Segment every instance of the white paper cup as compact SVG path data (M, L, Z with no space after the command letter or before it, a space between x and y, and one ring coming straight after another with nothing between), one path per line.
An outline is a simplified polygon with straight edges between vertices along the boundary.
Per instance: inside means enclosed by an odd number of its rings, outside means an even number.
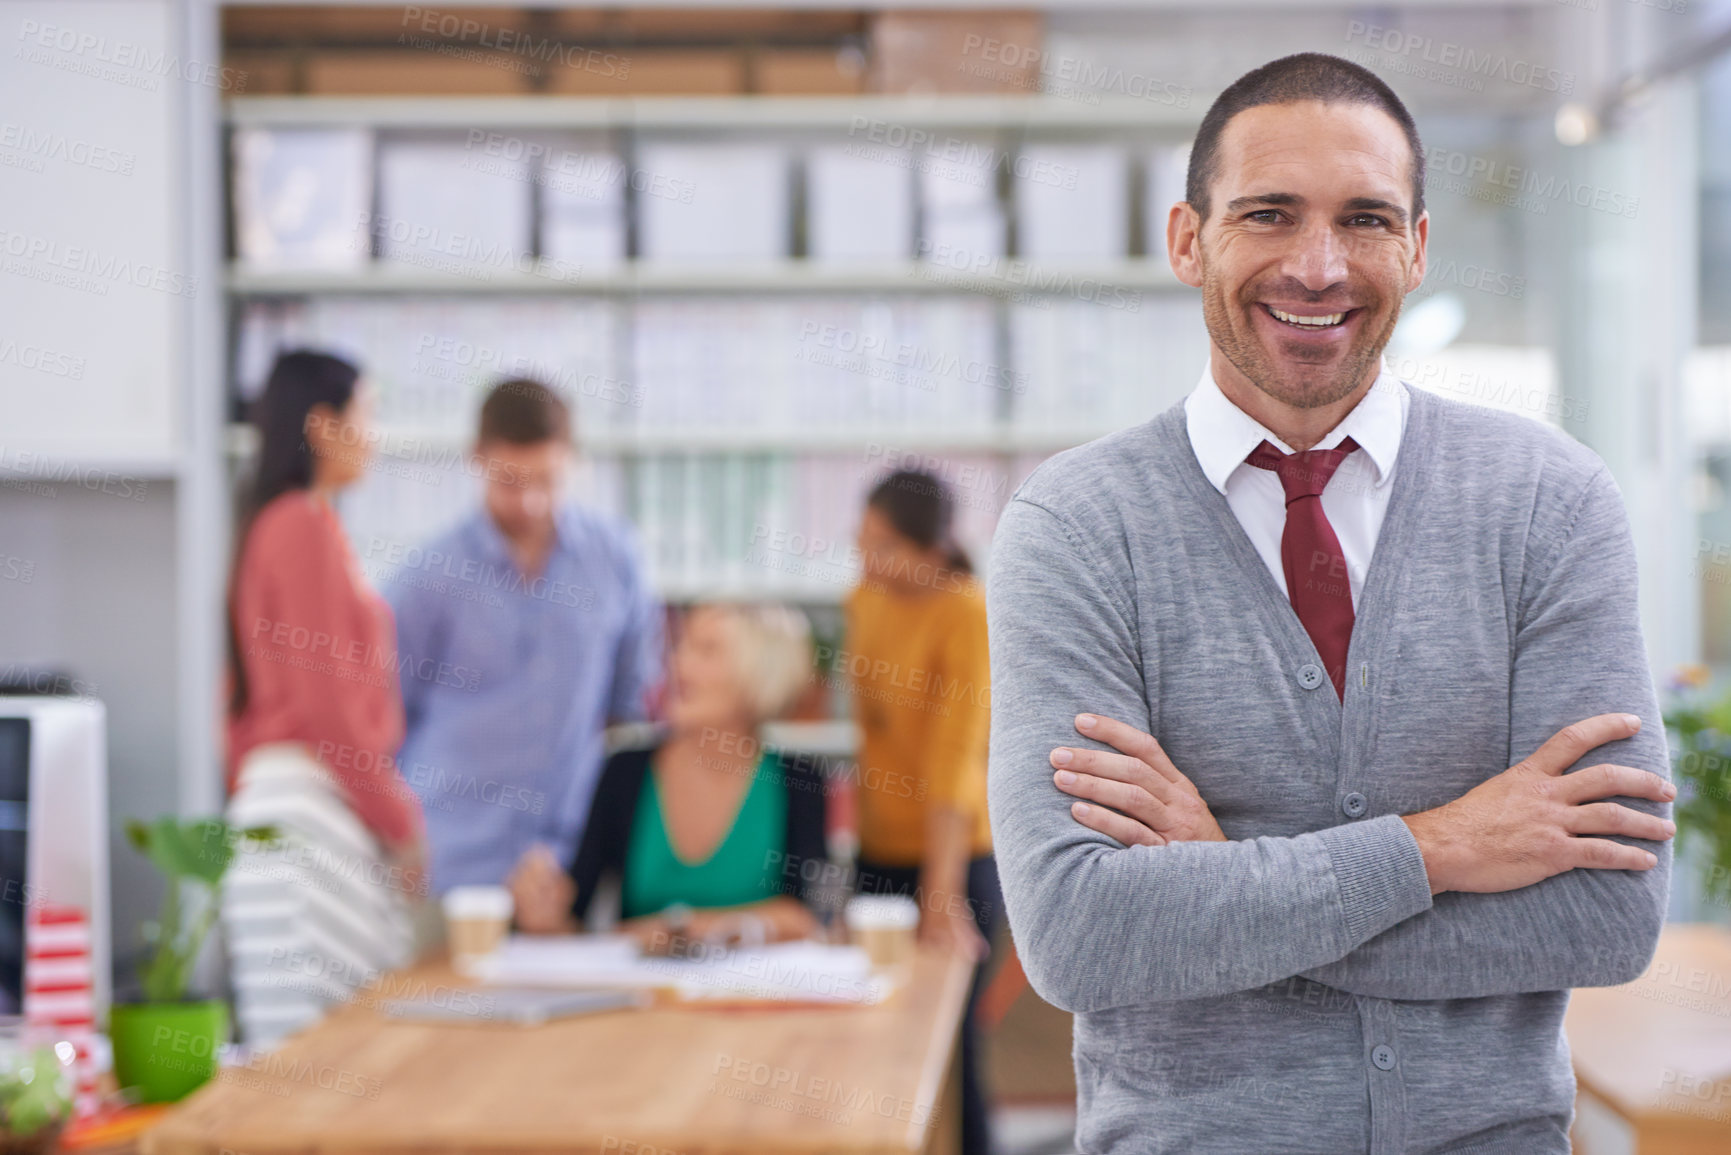
M845 908L844 916L851 941L865 950L875 968L895 967L911 961L915 951L919 913L918 905L910 898L897 895L859 895L850 899Z
M460 886L445 893L442 901L452 962L460 968L494 952L503 942L508 932L514 906L511 892L503 886Z

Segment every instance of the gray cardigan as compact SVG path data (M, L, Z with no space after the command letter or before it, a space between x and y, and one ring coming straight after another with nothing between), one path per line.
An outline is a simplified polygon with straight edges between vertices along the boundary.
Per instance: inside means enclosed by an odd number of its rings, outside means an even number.
M1221 494L1207 482L1188 440L1182 407L1047 461L1018 488L997 529L988 592L993 698L988 800L1010 925L1030 982L1042 997L1073 1012L1081 1152L1566 1153L1575 1088L1561 1027L1569 988L1631 982L1650 962L1666 907L1670 845L1638 842L1660 857L1648 872L1576 870L1507 894L1430 893L1419 849L1399 816L1445 804L1529 754L1565 724L1606 711L1638 713L1642 731L1594 750L1572 769L1613 761L1668 775L1667 746L1637 616L1635 555L1619 489L1592 451L1537 422L1455 402L1405 385L1412 399L1389 505L1356 612L1344 703L1316 672L1318 653ZM1078 711L1102 712L1153 733L1210 805L1229 842L1126 848L1075 823L1052 779L1051 748L1088 742L1072 726ZM1655 814L1660 804L1617 799Z

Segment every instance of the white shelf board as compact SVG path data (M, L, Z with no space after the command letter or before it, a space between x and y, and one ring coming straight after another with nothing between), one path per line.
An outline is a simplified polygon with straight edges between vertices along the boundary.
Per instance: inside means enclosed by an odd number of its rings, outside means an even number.
M839 603L852 587L852 583L799 582L702 582L658 581L653 584L656 597L667 603L690 603L720 601L762 601L829 605Z
M1007 427L951 431L920 425L907 428L842 428L827 430L778 430L757 428L620 431L614 430L578 431L579 451L597 457L687 452L837 454L867 450L877 445L901 450L1000 453L1057 452L1106 435L1113 429L1066 429ZM470 436L381 425L378 447L381 457L400 458L418 451L446 455L468 451L472 443ZM250 424L230 424L225 435L226 452L231 459L244 459L255 453L256 435Z
M1006 257L987 273L962 272L937 263L909 261L852 268L794 260L754 266L671 266L645 262L590 277L559 278L520 272L479 269L472 275L381 262L356 271L256 270L232 264L225 279L228 292L238 297L311 295L433 293L439 294L622 295L674 293L953 292L1011 297L1077 296L1091 301L1111 294L1111 290L1156 291L1183 289L1164 257L1081 264L1042 264Z
M848 719L830 719L821 721L774 721L763 724L762 735L765 744L772 748L790 752L845 757L853 756L858 744L857 724ZM606 729L606 748L610 752L627 747L644 745L652 741L659 728L655 723L635 722L612 725Z
M510 129L757 130L774 129L839 130L868 134L874 121L893 128L1105 130L1118 129L1166 130L1176 135L1194 132L1206 107L1194 100L1184 107L1130 97L1101 95L1096 103L1067 97L1028 95L946 95L925 97L890 95L796 96L660 96L604 97L516 95L444 97L414 96L235 96L225 103L225 119L233 126L343 126L410 129Z
M1072 431L1002 427L952 430L926 425L901 428L860 427L806 430L746 428L625 431L597 431L579 436L581 450L596 455L629 455L666 452L786 452L802 454L843 453L882 445L899 450L1004 453L1060 450L1085 443L1112 430Z
M1046 12L1063 12L1074 9L1089 11L1174 11L1191 15L1201 6L1196 0L1056 0L1017 4L1017 8ZM1552 0L1385 0L1384 7L1395 9L1422 7L1486 8L1548 8ZM621 9L739 9L742 0L616 0L606 6ZM856 0L753 0L747 7L754 9L835 10L856 12L869 7ZM897 0L893 8L916 10L977 10L1000 11L1006 7L1004 0ZM329 6L333 0L197 0L206 7L303 6ZM1285 0L1285 7L1298 10L1339 11L1339 0ZM1211 0L1211 6L1224 9L1266 9L1269 0ZM465 0L463 7L522 9L524 0ZM564 9L596 7L594 0L546 0L535 7Z

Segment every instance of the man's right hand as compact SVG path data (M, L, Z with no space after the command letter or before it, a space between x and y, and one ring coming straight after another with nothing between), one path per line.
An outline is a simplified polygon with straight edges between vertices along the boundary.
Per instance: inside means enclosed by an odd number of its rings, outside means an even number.
M1568 774L1562 773L1593 748L1637 733L1641 720L1629 714L1602 714L1582 720L1558 732L1529 757L1444 806L1403 817L1422 852L1433 895L1450 890L1489 893L1519 889L1575 868L1646 870L1658 862L1649 851L1595 836L1612 835L1657 841L1669 840L1677 829L1672 821L1602 799L1619 795L1668 803L1677 794L1674 786L1660 775L1621 765L1599 764Z

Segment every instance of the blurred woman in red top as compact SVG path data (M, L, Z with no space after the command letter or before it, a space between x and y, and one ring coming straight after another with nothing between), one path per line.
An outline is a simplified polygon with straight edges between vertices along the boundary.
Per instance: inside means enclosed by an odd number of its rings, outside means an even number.
M246 1041L263 1044L306 1025L381 972L408 962L413 940L412 898L425 893L421 810L394 762L404 732L394 625L388 605L367 586L332 504L337 493L363 476L371 451L371 390L354 366L326 354L301 351L278 357L256 410L259 461L241 512L229 606L228 819L234 826L274 825L283 835L274 848L239 854L224 883L223 908L241 1033Z

